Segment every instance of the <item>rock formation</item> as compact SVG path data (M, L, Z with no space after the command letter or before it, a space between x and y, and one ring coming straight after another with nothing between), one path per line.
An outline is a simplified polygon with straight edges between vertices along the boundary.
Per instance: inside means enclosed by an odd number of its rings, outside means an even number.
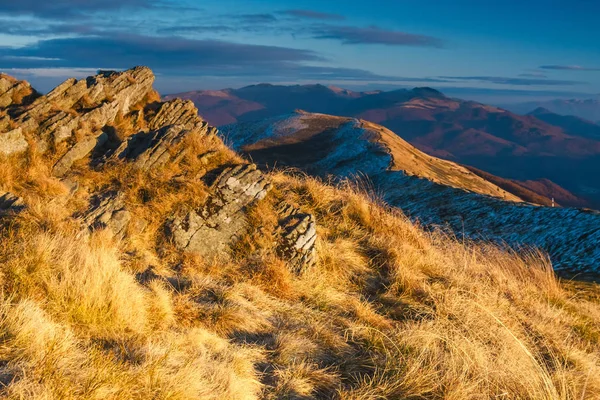
M238 238L248 231L247 209L265 197L271 188L271 182L252 164L242 164L226 167L214 165L214 157L221 157L224 147L216 135L216 129L200 118L192 102L177 99L160 103L152 90L154 76L148 68L138 67L124 72L100 71L98 75L81 80L69 79L46 95L25 101L23 96L13 96L14 92L35 93L27 84L4 75L0 76L0 153L15 156L29 149L52 162L51 175L60 179L71 192L70 197L80 186L80 174L88 168L102 174L105 168L128 164L151 176L169 163L180 164L189 153L184 141L191 135L200 140L206 140L205 152L191 155L199 169L170 177L172 185L205 184L199 179L205 176L218 176L207 189L208 195L203 205L191 210L180 204L160 218L166 221L161 228L181 251L197 253L206 258L227 255ZM148 229L148 222L136 216L127 202L126 188L108 183L103 187L88 186L83 190L89 193L89 206L75 215L88 230L108 229L120 240ZM289 262L292 270L300 272L315 263L316 223L312 216L289 207L279 214L277 253ZM3 193L0 199L0 215L14 214L24 207L22 200L11 193ZM76 163L83 168L73 171ZM220 143L222 147L214 147L214 143ZM185 171L186 165L178 165Z
M246 231L247 225L244 215L245 210L255 202L264 198L272 186L255 165L239 165L223 171L212 186L212 192L202 209L190 211L182 217L175 218L168 227L175 245L181 249L199 253L206 257L212 257L226 253L230 244L240 235Z
M302 213L299 209L284 203L279 213L280 217L280 235L281 237L278 249L279 256L289 262L291 268L294 272L301 273L306 269L312 267L316 262L316 244L317 234L315 217L310 214Z

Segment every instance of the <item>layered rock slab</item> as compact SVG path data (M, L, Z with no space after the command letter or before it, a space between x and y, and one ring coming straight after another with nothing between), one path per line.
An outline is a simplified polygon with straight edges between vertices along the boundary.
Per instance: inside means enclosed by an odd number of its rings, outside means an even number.
M174 244L180 249L200 254L206 258L211 258L228 253L231 245L242 234L247 231L246 209L266 196L272 185L253 163L248 165L240 165L227 169L221 173L211 188L211 194L202 208L198 210L193 210L181 217L177 217L169 223L167 227Z

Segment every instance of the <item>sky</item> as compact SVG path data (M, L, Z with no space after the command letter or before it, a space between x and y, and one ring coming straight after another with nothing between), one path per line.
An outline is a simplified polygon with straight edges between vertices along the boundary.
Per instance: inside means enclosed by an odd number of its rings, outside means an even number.
M138 65L150 66L157 74L156 87L163 94L205 89L235 88L257 83L292 84L322 83L356 90L391 89L427 85L458 97L510 102L547 98L587 98L600 96L600 0L421 0L294 0L47 0L0 0L0 71L29 81L43 93L70 76L80 78L94 74L99 69L126 69Z

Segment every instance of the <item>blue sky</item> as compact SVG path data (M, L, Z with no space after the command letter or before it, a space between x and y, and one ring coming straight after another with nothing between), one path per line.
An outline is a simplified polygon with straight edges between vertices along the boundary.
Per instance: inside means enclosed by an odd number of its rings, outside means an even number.
M404 0L338 1L230 0L208 1L172 0L0 0L0 70L30 81L45 92L68 76L82 77L94 73L96 69L124 69L137 65L149 65L157 74L156 87L164 93L198 89L216 89L264 82L288 84L320 82L358 90L389 89L400 87L429 86L463 97L507 101L560 97L592 97L600 95L600 2L593 0L503 0L447 0L425 1Z

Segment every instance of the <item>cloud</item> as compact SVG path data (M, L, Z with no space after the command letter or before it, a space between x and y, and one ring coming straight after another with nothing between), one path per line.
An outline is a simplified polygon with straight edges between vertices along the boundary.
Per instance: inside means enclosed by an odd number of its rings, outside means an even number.
M0 14L10 14L33 15L46 18L67 18L91 12L102 11L111 11L129 7L140 8L148 8L162 5L156 0L54 0L50 1L32 0L0 0Z
M277 17L272 14L245 14L241 15L232 16L232 17L247 23L269 23L277 21Z
M295 9L291 10L285 10L280 13L299 18L313 19L320 20L345 20L346 18L345 16L337 14L325 13L311 10L301 9Z
M487 82L495 84L504 85L529 86L542 85L552 86L571 85L583 84L584 82L565 80L538 79L534 78L519 78L503 77L481 76L441 76L438 78L462 81L472 81Z
M328 39L339 40L345 44L378 44L392 46L411 46L434 47L442 47L442 40L434 37L384 29L374 26L366 28L362 28L347 26L325 26L317 30L313 36L317 39Z
M545 73L537 72L534 72L530 73L524 73L517 75L521 77L536 78L547 78L547 75L543 74Z
M561 70L582 71L600 71L600 68L595 67L589 68L591 67L584 67L576 65L544 65L539 67L539 68L549 70Z
M117 34L108 34L104 36L97 36L66 38L43 40L33 45L15 49L5 48L0 50L0 68L72 67L95 68L98 62L126 68L136 65L147 65L156 69L221 68L232 70L255 66L292 62L325 61L322 57L313 51L274 46L242 44L215 40L200 40L177 37L163 37ZM45 58L59 58L60 61L45 62L32 59L32 57Z

